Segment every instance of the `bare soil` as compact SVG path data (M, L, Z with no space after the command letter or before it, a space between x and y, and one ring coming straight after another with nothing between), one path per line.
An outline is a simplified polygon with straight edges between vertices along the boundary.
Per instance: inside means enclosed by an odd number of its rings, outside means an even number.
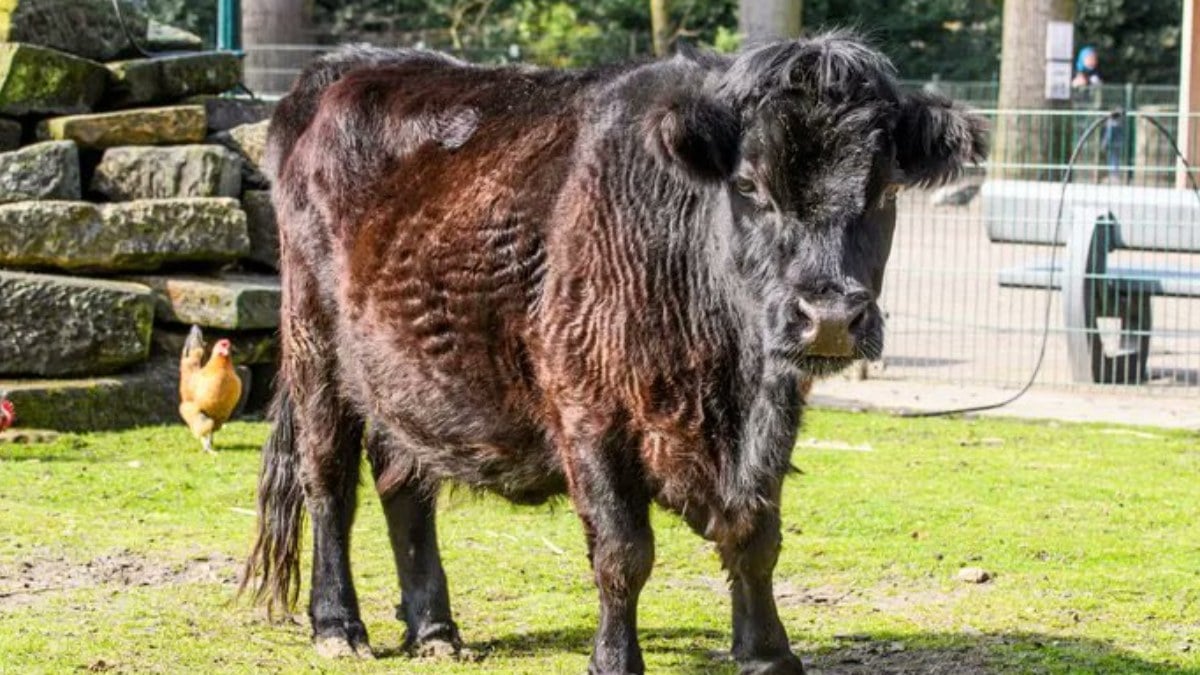
M0 564L0 611L35 603L45 596L81 588L108 587L115 589L188 583L235 584L237 579L238 561L224 554L201 554L193 556L182 562L173 564L150 560L128 551L122 551L113 554L101 556L86 562L71 561L62 556L36 556L10 564Z

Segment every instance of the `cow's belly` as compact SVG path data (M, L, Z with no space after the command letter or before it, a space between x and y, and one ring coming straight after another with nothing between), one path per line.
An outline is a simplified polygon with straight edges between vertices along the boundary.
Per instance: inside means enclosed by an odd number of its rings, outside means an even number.
M442 336L443 343L431 352L418 334L414 335L410 324L400 322L393 316L391 321L376 320L343 327L343 331L353 331L354 339L345 339L339 361L345 371L341 380L350 389L344 393L357 402L373 423L385 424L395 441L393 452L410 454L428 477L450 480L493 491L520 503L537 503L566 490L561 468L535 415L538 406L513 347L507 347L494 336L471 330ZM402 475L380 476L378 490L386 493ZM407 462L392 462L396 466L405 466Z

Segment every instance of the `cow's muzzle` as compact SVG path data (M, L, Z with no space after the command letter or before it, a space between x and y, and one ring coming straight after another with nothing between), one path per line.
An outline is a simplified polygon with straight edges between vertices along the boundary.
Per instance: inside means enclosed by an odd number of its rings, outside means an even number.
M798 299L801 324L800 339L804 356L834 358L859 358L861 334L866 324L871 304L869 298L855 294L812 302L802 298Z

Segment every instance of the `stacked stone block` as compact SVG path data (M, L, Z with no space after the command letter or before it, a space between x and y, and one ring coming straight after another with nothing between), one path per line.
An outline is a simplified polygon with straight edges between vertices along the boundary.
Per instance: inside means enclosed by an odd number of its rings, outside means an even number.
M120 428L177 421L178 359L189 325L200 324L210 341L228 336L255 401L265 401L275 369L280 292L276 230L266 181L259 168L270 104L228 96L241 78L241 64L234 55L203 50L196 36L146 19L122 0L127 27L145 49L171 51L161 56L141 57L115 18L111 0L10 0L0 4L0 393L15 401L21 425L72 431Z

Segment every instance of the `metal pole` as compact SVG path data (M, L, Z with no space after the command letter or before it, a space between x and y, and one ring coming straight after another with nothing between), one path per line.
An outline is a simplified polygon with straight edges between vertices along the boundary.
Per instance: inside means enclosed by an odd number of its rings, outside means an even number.
M1180 147L1190 163L1195 164L1200 146L1190 113L1200 111L1200 44L1197 40L1196 32L1200 29L1200 13L1196 12L1195 0L1184 0L1183 5L1182 28L1180 95L1179 104L1179 119L1177 135ZM1189 183L1186 171L1180 161L1176 174L1176 188L1187 188Z
M240 0L218 0L217 31L217 50L239 52L242 50L241 35L241 15Z

